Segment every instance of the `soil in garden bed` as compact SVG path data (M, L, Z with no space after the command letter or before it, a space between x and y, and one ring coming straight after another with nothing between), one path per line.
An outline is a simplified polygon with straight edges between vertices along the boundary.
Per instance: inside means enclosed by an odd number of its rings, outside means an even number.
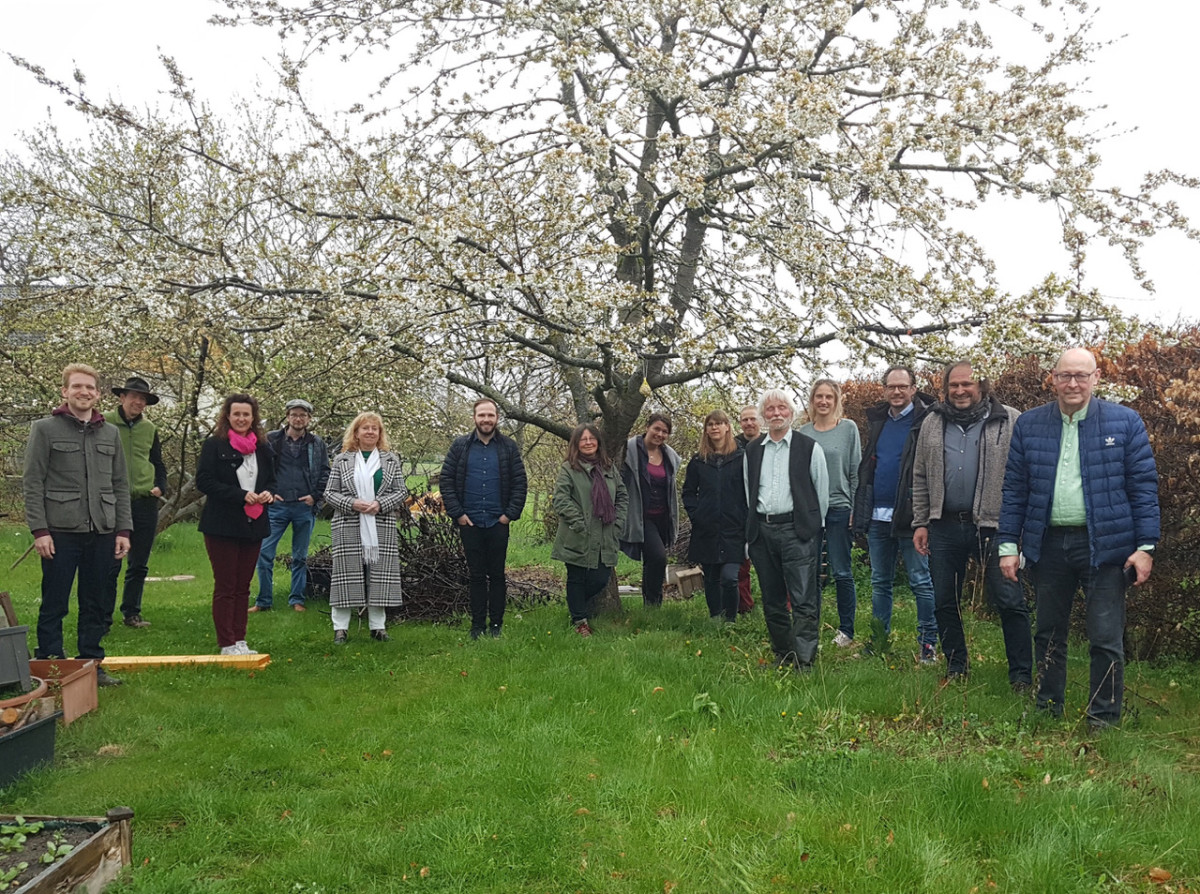
M102 828L101 824L58 821L45 821L40 831L26 834L26 839L18 850L9 850L15 837L11 834L0 834L0 889L18 887L32 879L67 854L62 854L53 861L42 862L43 855L48 854L51 846L58 852L62 845L69 845L73 850ZM10 878L9 873L23 862L29 865Z

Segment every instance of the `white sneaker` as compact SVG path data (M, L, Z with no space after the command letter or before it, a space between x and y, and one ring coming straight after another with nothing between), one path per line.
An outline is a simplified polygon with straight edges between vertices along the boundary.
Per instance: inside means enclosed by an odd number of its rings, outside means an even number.
M223 656L235 655L240 654L236 645L221 647L219 654Z
M236 642L234 646L236 650L235 654L244 655L253 655L258 654L256 650L250 650L245 640Z
M833 644L839 648L846 648L852 646L854 642L852 638L848 636L842 631L838 630L833 639Z

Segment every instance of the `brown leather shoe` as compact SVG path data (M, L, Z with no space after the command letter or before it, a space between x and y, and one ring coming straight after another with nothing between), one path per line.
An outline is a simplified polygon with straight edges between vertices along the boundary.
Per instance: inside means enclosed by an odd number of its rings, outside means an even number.
M302 604L293 604L292 608L296 612L306 612L306 607Z
M266 608L256 604L251 606L247 609L248 613L253 613L269 611L272 609Z

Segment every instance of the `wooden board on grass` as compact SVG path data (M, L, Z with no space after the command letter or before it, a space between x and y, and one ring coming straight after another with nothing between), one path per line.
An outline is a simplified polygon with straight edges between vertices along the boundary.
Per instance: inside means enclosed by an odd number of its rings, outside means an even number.
M158 667L202 665L214 665L236 669L264 669L270 662L270 654L255 654L253 655L187 655L165 656L108 656L104 659L103 666L105 670L116 672Z

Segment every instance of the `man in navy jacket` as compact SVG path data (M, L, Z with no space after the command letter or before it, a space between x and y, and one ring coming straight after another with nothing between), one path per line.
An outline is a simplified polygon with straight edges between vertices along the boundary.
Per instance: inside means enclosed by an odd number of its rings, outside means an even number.
M267 438L273 452L276 484L273 502L267 507L271 531L262 546L257 564L259 591L254 605L249 608L248 612L263 612L273 609L273 568L278 545L288 526L292 527L292 554L289 605L297 612L305 611L308 548L331 471L327 447L323 439L309 430L314 407L306 400L297 398L285 404L286 421L284 427L268 432Z
M498 411L494 400L483 398L475 402L473 411L474 431L455 439L445 458L440 479L440 489L446 511L458 524L470 576L471 638L477 640L487 629L493 637L500 637L506 602L506 560L510 523L521 517L527 494L527 476L517 443L497 431Z
M1006 470L997 540L1002 574L1015 581L1019 565L1018 544L1034 574L1037 618L1034 649L1041 676L1036 705L1060 716L1065 696L1069 618L1075 591L1081 586L1085 594L1090 648L1090 694L1086 715L1093 729L1114 725L1120 722L1123 689L1125 601L1126 581L1141 585L1151 574L1154 550L1160 535L1157 471L1146 430L1141 418L1129 408L1092 397L1099 375L1094 355L1084 348L1065 350L1052 370L1058 400L1023 413L1015 422Z
M925 415L937 398L918 391L914 370L906 366L891 366L882 378L886 400L867 411L868 434L858 474L859 485L854 499L853 522L855 532L866 534L872 577L872 616L881 622L886 633L890 633L893 610L893 585L898 557L902 556L916 605L919 659L922 664L936 664L937 628L934 593L927 557L918 552L912 541L912 479L916 444Z

